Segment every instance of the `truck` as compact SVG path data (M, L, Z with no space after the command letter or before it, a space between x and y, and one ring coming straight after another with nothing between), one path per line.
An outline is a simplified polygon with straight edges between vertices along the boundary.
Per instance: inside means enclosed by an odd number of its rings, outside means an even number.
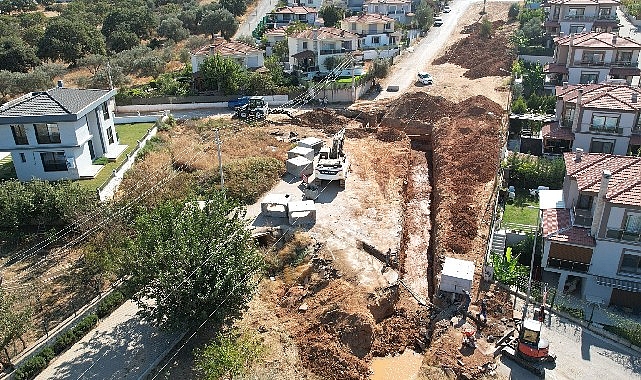
M269 113L269 108L267 103L262 96L253 96L249 98L247 103L239 106L235 108L234 117L243 120L251 119L254 120L258 120L265 119Z
M316 185L320 187L322 181L338 181L340 186L344 188L348 170L348 161L343 149L345 131L345 127L333 136L332 146L322 147L320 150L314 170L314 180Z

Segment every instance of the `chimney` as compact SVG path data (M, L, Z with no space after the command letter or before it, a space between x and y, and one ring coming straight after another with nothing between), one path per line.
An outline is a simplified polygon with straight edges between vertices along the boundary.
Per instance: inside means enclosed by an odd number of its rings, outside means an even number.
M580 131L580 122L581 104L583 89L584 88L580 88L577 90L578 94L576 99L576 103L573 120L572 127L572 132L576 132Z
M638 101L638 92L637 94L636 92L632 94L631 99L632 103L637 103Z
M563 89L567 89L568 85L568 83L569 82L565 81L563 83Z
M617 36L615 33L612 38L612 44L615 45L616 45L617 41Z
M582 158L583 150L582 148L577 148L575 152L575 162L580 162Z
M591 236L597 236L598 232L601 225L601 221L603 214L609 181L611 176L611 172L607 170L604 170L602 176L599 192L596 201L591 228Z
M57 83L57 87L59 88L63 88L64 86L63 80L58 80Z

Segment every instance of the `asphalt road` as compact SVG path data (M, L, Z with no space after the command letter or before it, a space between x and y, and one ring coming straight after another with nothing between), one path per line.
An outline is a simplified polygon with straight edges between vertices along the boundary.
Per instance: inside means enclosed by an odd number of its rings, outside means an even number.
M260 21L267 13L272 11L277 4L277 0L258 0L258 3L253 11L248 16L239 26L238 30L233 37L233 40L241 36L251 36L252 31L254 30Z

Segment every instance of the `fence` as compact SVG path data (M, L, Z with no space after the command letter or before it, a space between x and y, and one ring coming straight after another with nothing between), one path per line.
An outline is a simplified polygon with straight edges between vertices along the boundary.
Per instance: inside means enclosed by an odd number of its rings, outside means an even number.
M184 110L202 109L221 108L226 108L228 105L227 101L219 101L215 102L201 102L159 103L135 105L120 105L116 107L116 112L121 113L153 112L161 112L167 110L173 111ZM264 99L271 105L281 105L287 103L289 96L287 95L275 95L271 96L264 96ZM167 99L165 98L156 98L159 99ZM237 97L232 98L236 99Z
M507 222L505 223L501 223L501 228L510 231L519 231L528 234L533 234L537 232L537 226L531 225L527 225L515 223L511 223Z

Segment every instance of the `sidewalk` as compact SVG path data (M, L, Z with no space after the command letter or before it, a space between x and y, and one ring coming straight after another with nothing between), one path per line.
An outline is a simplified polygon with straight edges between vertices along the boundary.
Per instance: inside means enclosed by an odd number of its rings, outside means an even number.
M138 379L145 375L149 369L155 366L159 357L163 357L177 342L181 337L181 333L167 333L142 320L137 316L138 306L132 301L128 301L101 322L96 328L68 350L52 361L48 367L36 378L41 380L52 379Z

